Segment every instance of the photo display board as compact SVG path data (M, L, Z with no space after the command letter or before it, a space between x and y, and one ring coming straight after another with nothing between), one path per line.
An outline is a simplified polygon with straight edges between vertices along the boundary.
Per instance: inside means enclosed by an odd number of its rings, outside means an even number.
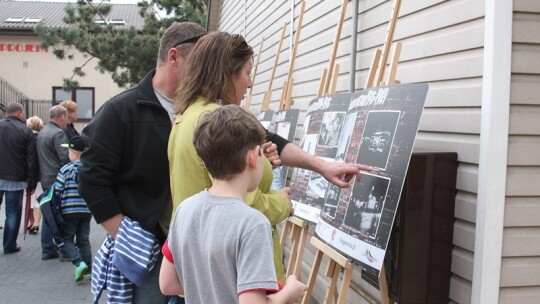
M341 132L344 127L344 123L347 116L347 112L351 98L355 95L351 93L344 93L319 97L310 102L306 115L301 141L299 146L305 151L311 154L329 161L334 161L339 149L339 141ZM304 169L296 168L291 179L291 198L294 208L294 215L311 223L317 223L319 216L324 205L326 192L329 185L328 181L318 173Z
M319 175L306 170L298 169L293 172L291 197L295 208L295 216L316 224L316 235L332 247L351 259L358 266L377 271L381 269L386 249L402 189L429 86L425 84L405 84L372 88L353 94L338 94L320 97L312 101L309 106L302 138L302 148L313 155L334 161L369 165L375 169L371 172L363 172L360 181L353 180L350 188L342 189L330 184Z
M256 116L258 120L264 128L268 130L272 122L274 111L272 110L266 110L258 113Z
M297 126L299 114L299 109L290 109L286 110L278 111L274 113L273 120L268 130L273 133L277 134L286 139L290 142L294 141L295 134ZM271 189L280 189L285 187L288 170L288 166L278 166L273 169L273 179Z

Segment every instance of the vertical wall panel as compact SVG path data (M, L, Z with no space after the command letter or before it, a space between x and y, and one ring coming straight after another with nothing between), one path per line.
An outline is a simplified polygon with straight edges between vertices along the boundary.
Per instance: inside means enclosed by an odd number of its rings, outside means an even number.
M459 166L458 172L454 235L453 272L450 295L452 303L470 303L474 241L480 134L484 30L484 1L472 0L404 0L402 4L394 39L404 42L397 78L404 83L430 82L430 90L416 143L417 147L458 153ZM540 18L540 2L532 0L514 0L514 11L510 128L509 149L509 187L513 196L508 198L505 225L509 227L520 226L523 215L540 212L537 191L523 190L523 177L538 180L540 161L540 136L537 123L540 109ZM295 64L292 108L301 109L298 134L300 134L307 105L315 96L323 69L327 67L337 23L341 0L314 1L307 1L303 27ZM362 89L374 51L382 46L393 2L388 0L359 0L357 41L356 66L350 67L350 52L352 4L349 2L341 35L336 61L340 66L337 91L348 91L348 70L354 69L356 73L356 90ZM266 38L253 91L252 110L257 112L267 87L281 29L284 22L289 22L292 0L270 1L255 0L247 4L246 37L256 52L262 36ZM533 281L523 291L514 290L516 265L528 265L512 262L513 257L506 257L501 278L507 286L501 289L501 302L525 303L539 292L540 287ZM271 108L276 109L288 67L291 33L289 27L274 80ZM225 0L221 2L220 30L236 31L244 20L244 12L230 9L242 1ZM516 256L527 239L537 239L538 229L516 228L504 233L510 244L519 248L505 248L504 252ZM372 296L377 297L377 291L367 286L355 273L354 284L362 286ZM359 295L352 288L348 303L358 303ZM308 244L306 259L312 259L312 250ZM311 262L304 264L304 273L308 273ZM319 291L314 294L322 302ZM537 252L524 250L525 255ZM324 284L319 282L317 289L323 288ZM529 224L535 217L527 217ZM294 14L297 21L298 6ZM531 223L537 227L540 222Z

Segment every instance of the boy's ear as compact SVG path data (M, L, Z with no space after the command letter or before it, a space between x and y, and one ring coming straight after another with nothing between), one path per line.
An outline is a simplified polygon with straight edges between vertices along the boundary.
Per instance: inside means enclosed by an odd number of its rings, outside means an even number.
M256 146L255 148L249 150L247 154L247 163L249 168L256 168L258 164L258 158L260 155L260 146Z

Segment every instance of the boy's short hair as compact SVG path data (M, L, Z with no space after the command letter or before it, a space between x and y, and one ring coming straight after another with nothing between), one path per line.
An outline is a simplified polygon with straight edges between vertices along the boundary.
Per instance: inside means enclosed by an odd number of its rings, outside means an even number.
M226 105L218 108L213 111L202 116L194 132L193 143L198 154L201 158L210 174L216 179L229 180L235 175L241 173L245 169L246 163L245 158L249 150L264 143L265 139L265 131L260 123L253 115L237 105Z

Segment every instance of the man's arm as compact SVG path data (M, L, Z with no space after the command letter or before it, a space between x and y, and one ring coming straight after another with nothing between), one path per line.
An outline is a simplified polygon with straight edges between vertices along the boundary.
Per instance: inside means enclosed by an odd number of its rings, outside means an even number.
M64 131L62 129L62 132L57 132L54 136L53 138L54 144L59 161L60 159L61 166L62 166L70 162L68 150L67 148L61 146L61 144L65 144L69 143L69 139Z
M357 164L351 164L340 162L329 162L310 154L293 144L286 144L280 155L280 157L282 164L293 167L297 167L314 171L322 175L325 179L339 187L344 188L350 187L350 182L355 175L358 181L361 179L360 170L371 171L373 167Z
M121 207L113 191L113 187L118 175L123 157L125 137L125 129L115 109L110 103L105 103L92 120L83 130L82 136L90 148L81 155L81 165L78 169L79 177L79 193L85 200L96 221L101 224L111 236L115 237L123 217Z

